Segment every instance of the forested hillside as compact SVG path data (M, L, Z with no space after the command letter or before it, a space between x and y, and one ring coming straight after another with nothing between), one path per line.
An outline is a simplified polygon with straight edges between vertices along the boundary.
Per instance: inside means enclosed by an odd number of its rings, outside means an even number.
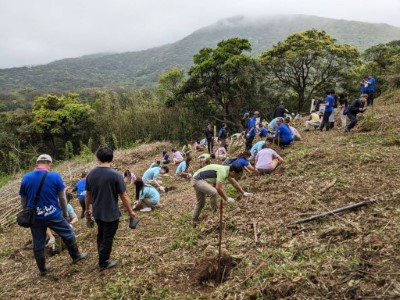
M117 54L101 54L61 60L46 65L0 70L0 91L7 92L31 88L45 90L73 90L92 87L135 87L152 86L156 83L159 76L174 67L188 69L193 64L193 55L204 47L215 47L219 41L234 37L247 38L252 46L251 55L255 57L292 33L314 28L325 31L340 43L346 43L355 47L362 51L374 45L400 39L400 28L395 27L384 24L377 24L331 19L312 16L296 15L294 16L272 16L256 19L252 19L241 16L220 21L210 26L201 29L175 43L142 51Z

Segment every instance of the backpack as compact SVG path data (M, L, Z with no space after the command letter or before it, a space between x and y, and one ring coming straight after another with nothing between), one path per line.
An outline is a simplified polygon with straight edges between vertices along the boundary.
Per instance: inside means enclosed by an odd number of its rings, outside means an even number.
M221 128L219 132L218 137L222 139L226 139L227 135L227 132L225 128Z

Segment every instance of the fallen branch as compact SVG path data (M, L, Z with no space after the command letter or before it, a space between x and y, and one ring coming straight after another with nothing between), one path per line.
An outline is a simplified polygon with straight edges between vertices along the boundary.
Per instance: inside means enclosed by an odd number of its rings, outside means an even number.
M365 201L349 205L345 207L343 207L333 210L317 215L316 215L306 218L298 220L292 223L292 225L295 225L312 221L320 219L326 216L333 215L341 212L345 212L367 205L367 204L373 202L371 201Z

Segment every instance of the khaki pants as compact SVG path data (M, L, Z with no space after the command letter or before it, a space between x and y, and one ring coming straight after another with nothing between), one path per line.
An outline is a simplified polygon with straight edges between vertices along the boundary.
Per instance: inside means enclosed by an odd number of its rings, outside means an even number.
M198 180L192 179L192 185L195 190L196 194L196 204L194 208L193 215L192 217L193 221L198 222L200 214L205 204L205 197L208 196L210 197L210 203L211 209L214 213L217 209L217 191L212 185L208 183L204 180Z

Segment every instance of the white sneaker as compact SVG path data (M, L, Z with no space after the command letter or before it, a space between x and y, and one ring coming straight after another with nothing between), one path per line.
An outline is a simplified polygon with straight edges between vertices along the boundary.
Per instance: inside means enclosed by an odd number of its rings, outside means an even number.
M51 247L54 245L55 245L55 239L52 235L52 237L50 237L48 242L46 246Z
M150 207L147 207L143 208L139 211L142 212L148 212L152 211L152 208Z

